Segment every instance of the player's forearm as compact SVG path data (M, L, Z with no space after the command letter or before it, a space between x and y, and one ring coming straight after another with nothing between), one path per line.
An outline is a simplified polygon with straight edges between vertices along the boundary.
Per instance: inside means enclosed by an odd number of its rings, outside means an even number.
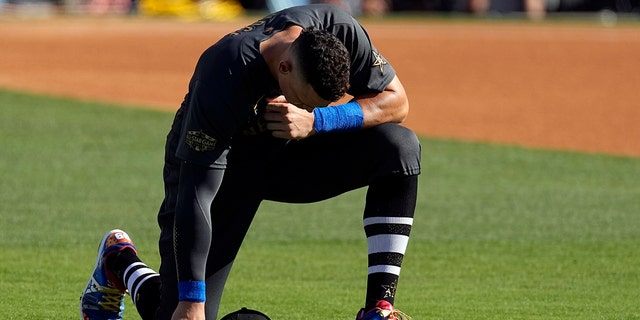
M396 76L383 92L367 94L357 96L349 103L326 107L313 108L313 134L321 134L326 132L339 131L354 131L359 129L372 127L384 123L399 123L405 120L408 113L409 105L405 90Z
M206 263L211 241L210 208L213 197L217 183L215 172L206 168L184 162L181 167L179 195L176 210L174 241L178 275L180 301L201 302L205 300L205 289L204 284Z

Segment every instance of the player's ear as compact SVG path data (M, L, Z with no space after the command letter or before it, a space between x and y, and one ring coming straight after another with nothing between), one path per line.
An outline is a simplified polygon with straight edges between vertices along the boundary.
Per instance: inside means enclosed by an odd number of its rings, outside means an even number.
M292 72L292 65L291 61L287 60L282 60L284 61L280 61L279 66L279 72L283 74L287 74Z

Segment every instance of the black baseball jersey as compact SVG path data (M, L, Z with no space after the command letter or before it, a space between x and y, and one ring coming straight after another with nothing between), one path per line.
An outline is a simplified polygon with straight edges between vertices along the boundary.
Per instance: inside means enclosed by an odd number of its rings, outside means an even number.
M259 50L260 43L290 25L296 25L306 28L310 27L330 32L343 42L351 56L350 94L355 96L366 93L383 91L395 76L395 71L392 67L373 45L367 33L353 17L335 6L324 4L314 4L305 6L293 7L270 15L246 27L228 34L206 50L200 57L189 85L189 91L183 104L185 115L180 140L176 154L179 158L202 165L224 167L226 163L223 156L233 136L242 131L251 117L255 115L255 109L259 101L279 91L278 84L270 72Z

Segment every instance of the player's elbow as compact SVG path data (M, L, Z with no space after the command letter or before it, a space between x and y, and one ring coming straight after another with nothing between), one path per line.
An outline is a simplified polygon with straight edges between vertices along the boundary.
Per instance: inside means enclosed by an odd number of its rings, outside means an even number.
M408 115L409 111L409 100L403 87L399 79L396 76L394 79L386 89L387 96L389 105L393 105L393 117L392 121L398 123L403 122Z
M393 105L393 108L389 108L390 113L390 117L389 122L400 123L405 121L408 115L409 111L409 102L407 96L403 92L401 93L394 92L392 95L392 99L390 105Z
M408 98L407 100L405 95L405 98L398 108L397 114L396 119L397 117L397 122L400 123L405 121L409 113L409 103Z

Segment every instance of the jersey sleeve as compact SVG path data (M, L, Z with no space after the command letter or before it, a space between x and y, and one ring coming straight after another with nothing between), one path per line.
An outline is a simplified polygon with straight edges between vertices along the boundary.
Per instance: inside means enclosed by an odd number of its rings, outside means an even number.
M189 86L188 100L183 122L181 135L177 148L176 157L203 166L208 166L214 168L225 168L227 163L226 158L226 151L229 147L232 137L245 128L253 113L256 102L274 85L263 59L252 57L246 61L242 59L248 56L237 46L225 46L221 44L208 50L201 56Z
M345 45L351 56L351 63L350 88L348 93L354 96L367 93L376 92L381 92L386 88L396 75L395 70L387 60L376 48L373 44L368 34L362 26L353 18L349 16L350 22L337 24L336 23L334 33Z

